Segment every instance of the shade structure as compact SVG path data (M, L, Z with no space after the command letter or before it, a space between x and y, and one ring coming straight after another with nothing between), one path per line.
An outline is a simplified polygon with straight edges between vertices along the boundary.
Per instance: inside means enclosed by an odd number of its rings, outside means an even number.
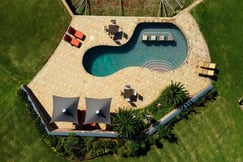
M100 123L104 123L109 124L111 123L110 116L110 107L112 98L98 99L85 97L86 105L86 114L84 124L95 123L93 122Z
M53 111L52 118L50 123L55 122L61 121L66 122L72 122L76 124L78 124L77 110L79 101L79 97L75 97L69 98L65 97L53 96Z

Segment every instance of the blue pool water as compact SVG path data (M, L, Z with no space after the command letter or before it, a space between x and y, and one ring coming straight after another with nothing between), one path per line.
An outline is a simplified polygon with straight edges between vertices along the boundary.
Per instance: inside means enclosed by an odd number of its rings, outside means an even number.
M174 24L166 23L140 23L136 28L129 42L123 45L118 47L110 46L97 46L93 47L86 52L83 58L83 65L86 71L91 74L97 76L107 76L112 74L124 68L132 66L147 67L156 70L163 71L167 71L175 69L183 63L187 56L187 51L188 49L186 40L183 34ZM170 32L174 37L174 41L170 42L146 41L147 42L142 41L141 37L144 32Z

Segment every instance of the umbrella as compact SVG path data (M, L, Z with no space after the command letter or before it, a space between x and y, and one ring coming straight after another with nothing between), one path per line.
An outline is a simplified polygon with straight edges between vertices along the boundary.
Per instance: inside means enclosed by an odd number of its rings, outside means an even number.
M53 111L52 118L50 123L59 121L72 122L78 124L77 110L79 99L79 97L74 97L70 98L66 97L53 96Z
M87 124L95 122L98 123L104 123L109 124L111 123L110 118L110 109L111 99L113 98L98 99L85 97L86 105L86 114L84 124Z

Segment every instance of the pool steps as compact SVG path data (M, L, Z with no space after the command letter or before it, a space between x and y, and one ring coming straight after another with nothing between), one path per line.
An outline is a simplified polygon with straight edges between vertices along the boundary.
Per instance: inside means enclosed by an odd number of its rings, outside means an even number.
M170 62L162 60L152 60L147 62L142 66L148 68L149 68L149 69L158 71L163 72L171 71L171 70L175 69L174 65Z

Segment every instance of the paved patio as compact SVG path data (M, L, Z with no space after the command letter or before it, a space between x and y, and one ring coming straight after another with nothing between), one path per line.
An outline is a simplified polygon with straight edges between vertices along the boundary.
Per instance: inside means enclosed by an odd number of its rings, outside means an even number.
M109 17L87 16L74 16L70 24L70 25L83 32L87 37L80 48L73 47L62 39L56 50L48 61L28 85L28 86L38 98L51 117L53 109L53 95L68 97L73 97L80 96L79 107L80 110L86 109L84 97L99 98L108 98L112 97L111 110L113 113L120 107L125 107L135 109L142 108L155 100L159 95L163 89L171 83L171 80L183 83L192 96L199 92L210 84L210 79L198 76L196 71L198 61L201 60L210 61L210 57L207 45L202 35L196 22L189 12L183 12L172 18L148 17ZM122 45L127 42L132 35L137 24L144 22L170 22L178 26L184 34L187 40L188 46L188 57L180 67L175 70L163 73L140 67L129 67L121 70L107 77L95 77L86 72L82 64L82 59L87 49L99 45L107 45L118 46L109 36L104 30L104 26L106 26L110 23L111 19L115 19L118 25L122 27L123 31L128 34L128 39L123 39L120 41ZM139 100L135 103L138 107L133 107L120 95L120 91L129 83L143 98L143 102ZM71 123L58 122L57 124L59 128L74 128Z

